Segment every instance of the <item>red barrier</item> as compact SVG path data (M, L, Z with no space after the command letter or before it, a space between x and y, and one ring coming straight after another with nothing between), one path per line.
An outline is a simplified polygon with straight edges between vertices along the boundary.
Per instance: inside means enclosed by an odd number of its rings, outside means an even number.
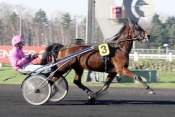
M45 46L24 46L24 49L23 49L25 53L25 54L38 53L39 55L39 57L34 61L32 62L36 63L40 60L41 56L42 52L43 53ZM10 64L9 63L9 59L8 59L10 48L11 50L12 46L2 46L1 44L0 49L0 63Z

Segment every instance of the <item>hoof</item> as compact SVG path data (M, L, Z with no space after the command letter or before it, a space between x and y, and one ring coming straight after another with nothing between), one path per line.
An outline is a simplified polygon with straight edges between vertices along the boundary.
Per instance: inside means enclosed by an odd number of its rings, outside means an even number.
M96 98L96 93L92 92L94 91L89 91L91 92L88 92L88 98L89 100L93 98Z
M153 91L149 91L148 94L153 95L157 94Z
M96 99L94 98L90 98L87 102L86 104L95 104Z

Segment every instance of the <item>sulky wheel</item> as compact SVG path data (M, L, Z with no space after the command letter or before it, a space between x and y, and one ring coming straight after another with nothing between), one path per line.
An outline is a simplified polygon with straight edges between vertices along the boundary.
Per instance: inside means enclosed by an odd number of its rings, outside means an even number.
M51 96L49 100L49 101L53 102L57 102L61 100L65 97L68 92L68 84L64 77L60 77L57 81L55 81L53 85L51 87L52 91Z
M23 82L22 87L22 93L24 97L25 100L29 103L33 105L41 105L47 102L50 97L51 93L51 87L46 78L44 75L35 75L31 76Z

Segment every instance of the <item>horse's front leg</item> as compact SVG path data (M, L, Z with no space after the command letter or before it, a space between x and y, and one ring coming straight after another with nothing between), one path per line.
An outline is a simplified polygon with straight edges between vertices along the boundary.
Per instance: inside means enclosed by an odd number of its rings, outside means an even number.
M88 94L88 96L92 96L94 94L92 90L89 89L89 88L82 84L81 80L83 72L83 69L74 69L76 74L75 73L75 78L73 82L75 82L73 83L77 85L77 86Z
M126 68L123 68L121 74L122 75L132 78L135 80L139 81L145 88L147 91L148 89L148 93L151 94L155 94L154 90L146 83L142 77L137 75L130 71Z

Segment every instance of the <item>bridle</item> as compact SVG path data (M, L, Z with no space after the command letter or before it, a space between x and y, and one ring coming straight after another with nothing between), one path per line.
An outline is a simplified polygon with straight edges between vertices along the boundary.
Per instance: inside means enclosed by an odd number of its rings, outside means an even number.
M135 24L134 23L131 27L130 25L124 28L128 28L127 29L123 29L122 28L123 32L122 30L121 32L114 36L109 39L107 40L109 40L108 43L113 47L117 48L121 48L121 44L125 42L141 41L147 39L148 39L148 35L147 35L146 31L143 30L139 25ZM121 34L123 33L124 30L127 30L125 33L126 34ZM119 39L122 38L124 39Z
M148 38L147 32L142 29L141 27L136 24L134 24L132 28L130 27L129 26L128 36L127 34L127 39L118 41L118 43L120 43L130 41L141 41ZM138 35L135 33L139 32L139 34Z

